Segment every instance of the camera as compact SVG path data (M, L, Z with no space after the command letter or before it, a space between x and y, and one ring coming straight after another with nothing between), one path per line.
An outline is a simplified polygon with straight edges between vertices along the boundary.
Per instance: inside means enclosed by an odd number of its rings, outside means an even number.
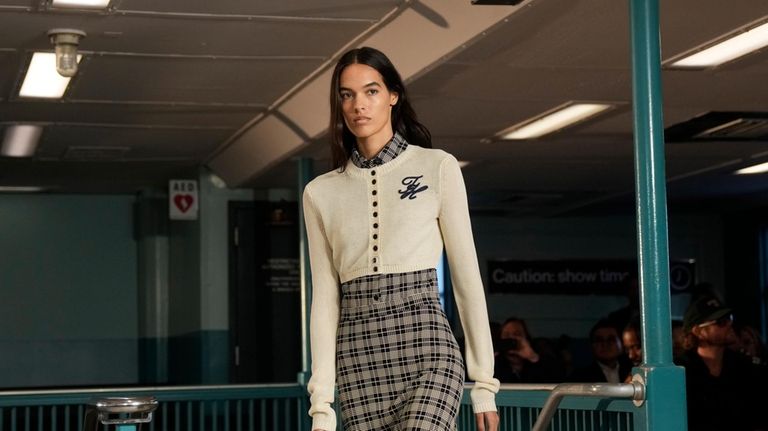
M516 350L520 349L520 344L518 339L514 338L509 338L507 339L503 339L499 340L499 351Z

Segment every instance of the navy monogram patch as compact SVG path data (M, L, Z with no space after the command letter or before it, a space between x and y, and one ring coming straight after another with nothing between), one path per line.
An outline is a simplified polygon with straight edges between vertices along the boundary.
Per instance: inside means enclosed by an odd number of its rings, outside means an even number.
M416 198L416 194L429 188L425 184L423 187L419 181L423 176L424 175L412 176L404 177L401 183L407 187L403 190L398 190L401 199L405 199L406 197L411 200Z

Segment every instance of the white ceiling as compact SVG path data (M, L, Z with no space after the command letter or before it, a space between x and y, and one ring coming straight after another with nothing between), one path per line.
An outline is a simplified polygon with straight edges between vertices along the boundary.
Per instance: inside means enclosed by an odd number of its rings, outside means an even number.
M43 185L58 193L132 193L143 187L166 185L168 179L191 175L203 164L237 187L296 187L296 157L314 157L317 172L329 169L324 135L302 125L327 111L323 78L338 55L347 48L372 40L407 72L410 96L421 119L432 131L434 144L471 163L464 170L474 209L513 215L554 215L631 206L633 191L632 83L628 0L528 0L517 6L472 6L470 0L385 1L381 0L166 0L113 0L108 11L69 11L52 9L46 0L0 0L0 127L18 123L40 123L46 126L36 156L30 159L0 158L0 185ZM737 177L730 174L736 168L768 160L768 140L666 143L670 208L735 207L759 204L768 194L768 181L761 176ZM692 71L663 69L664 125L671 126L710 111L768 111L768 49L716 69ZM659 0L663 61L768 16L768 1ZM25 100L16 96L32 51L52 49L45 32L56 27L78 28L89 33L79 47L85 57L63 100ZM489 140L498 131L570 100L617 102L620 107L594 120L539 140L508 142ZM282 124L296 123L305 132L292 144L259 133L273 116ZM410 14L421 17L418 28L394 26Z

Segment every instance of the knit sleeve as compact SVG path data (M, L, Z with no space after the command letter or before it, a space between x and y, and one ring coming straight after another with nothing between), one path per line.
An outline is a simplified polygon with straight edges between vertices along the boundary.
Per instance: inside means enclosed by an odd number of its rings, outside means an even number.
M455 297L466 342L466 357L469 379L476 383L470 393L474 412L496 411L495 397L500 385L499 381L493 377L494 363L494 355L484 292L472 232L465 186L460 168L455 157L450 155L441 163L440 174L440 188L441 204L439 216L439 222L447 255Z
M312 299L310 315L310 333L312 372L308 385L311 406L309 412L313 419L312 431L317 429L332 431L336 429L336 416L331 404L334 400L335 382L335 350L336 336L339 319L339 285L337 272L333 265L332 252L320 217L310 195L309 188L306 188L303 195L303 209L308 240L312 285Z

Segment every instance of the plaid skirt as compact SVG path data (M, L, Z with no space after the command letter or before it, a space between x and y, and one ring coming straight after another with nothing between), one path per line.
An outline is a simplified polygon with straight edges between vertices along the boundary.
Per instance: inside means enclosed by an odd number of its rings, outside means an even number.
M455 430L465 375L462 357L439 301L435 269L412 272L364 276L342 284L341 313L336 347L338 397L344 431L411 431L415 430L446 431Z

